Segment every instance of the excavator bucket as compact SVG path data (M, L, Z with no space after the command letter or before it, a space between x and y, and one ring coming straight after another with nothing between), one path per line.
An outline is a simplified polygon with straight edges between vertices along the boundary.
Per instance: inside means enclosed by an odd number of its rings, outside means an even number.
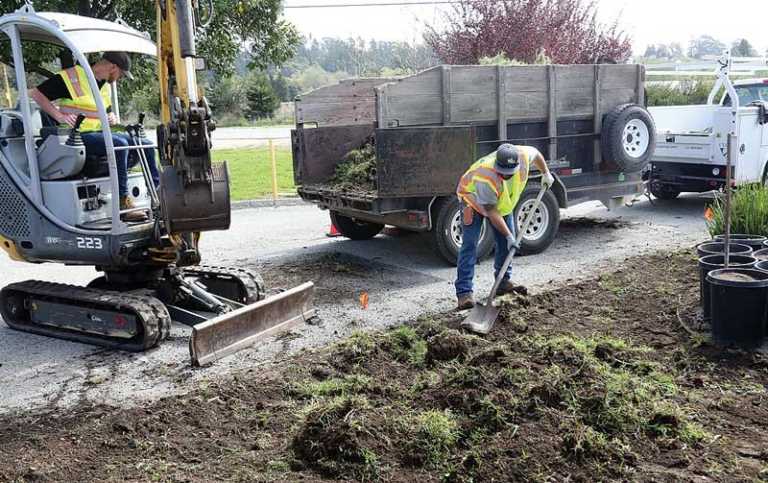
M314 283L308 282L271 297L240 308L199 324L193 326L190 342L190 353L192 366L203 366L247 347L262 339L293 328L315 315L315 309L311 306L314 293Z

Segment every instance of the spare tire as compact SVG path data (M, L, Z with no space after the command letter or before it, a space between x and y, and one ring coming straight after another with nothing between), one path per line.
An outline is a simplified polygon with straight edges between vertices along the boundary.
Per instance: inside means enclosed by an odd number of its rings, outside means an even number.
M656 129L655 124L649 112L641 106L636 104L625 104L616 107L605 116L603 120L601 140L601 148L604 161L615 163L622 172L631 173L641 171L648 163L655 150L656 142Z

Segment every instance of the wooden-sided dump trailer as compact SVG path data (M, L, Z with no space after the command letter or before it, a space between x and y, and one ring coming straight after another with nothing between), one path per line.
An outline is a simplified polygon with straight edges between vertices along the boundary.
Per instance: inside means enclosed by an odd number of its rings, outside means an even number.
M474 160L495 150L501 142L534 146L544 154L558 182L546 195L522 243L522 253L537 253L549 247L558 230L559 209L590 200L599 200L609 207L643 191L641 172L654 150L655 130L651 117L644 108L644 67L635 65L461 66L442 65L399 79L350 79L303 95L296 99L296 128L291 133L296 186L300 196L331 212L332 219L343 235L356 240L373 237L387 224L414 231L431 231L437 252L454 264L461 241L462 227L456 188L460 177ZM375 144L376 160L375 190L366 191L338 189L329 182L346 153L372 140ZM539 186L534 174L515 212L519 221L531 207ZM486 229L481 239L479 253L485 257L493 248L491 229Z

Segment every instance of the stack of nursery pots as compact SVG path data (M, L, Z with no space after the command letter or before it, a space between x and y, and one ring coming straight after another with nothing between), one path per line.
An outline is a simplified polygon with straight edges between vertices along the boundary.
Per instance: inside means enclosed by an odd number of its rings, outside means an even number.
M768 254L766 238L761 236L737 234L732 236L729 245L729 255L727 265L725 258L725 236L719 235L711 242L706 242L696 246L699 255L700 291L701 304L704 319L709 320L714 341L721 345L735 345L747 349L761 346L765 340L768 320ZM759 260L765 260L764 266L765 270L760 270Z

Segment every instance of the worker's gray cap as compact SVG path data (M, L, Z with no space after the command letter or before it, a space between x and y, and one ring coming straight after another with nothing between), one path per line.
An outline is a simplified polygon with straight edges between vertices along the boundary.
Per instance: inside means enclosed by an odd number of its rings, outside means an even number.
M123 73L124 76L132 80L133 76L130 71L131 67L131 60L128 54L124 52L105 52L102 57L104 59L119 67Z

